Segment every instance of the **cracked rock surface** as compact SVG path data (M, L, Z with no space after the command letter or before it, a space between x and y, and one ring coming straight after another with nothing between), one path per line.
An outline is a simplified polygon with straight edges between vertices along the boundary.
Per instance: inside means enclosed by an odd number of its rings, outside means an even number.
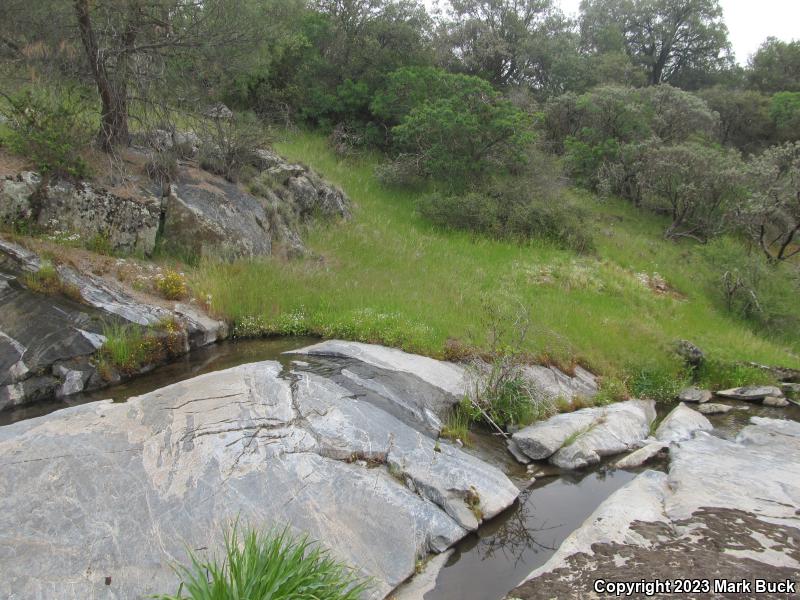
M560 414L525 428L511 436L519 450L532 459L537 460L549 459L552 464L564 469L575 469L598 463L604 457L624 452L635 447L648 437L650 426L656 417L655 404L653 400L631 400L607 406L582 409L572 413Z
M176 591L174 564L186 562L188 547L203 555L219 550L224 526L235 519L260 528L289 526L330 547L334 555L375 580L371 596L380 599L413 573L416 560L430 552L442 552L485 520L514 503L519 491L499 470L444 442L437 443L427 430L430 423L398 410L399 417L384 409L399 392L391 386L396 375L407 389L415 383L417 396L457 400L408 369L402 372L346 360L328 359L328 363L295 365L289 370L272 361L249 364L196 377L117 404L108 401L86 404L0 428L0 598L135 598ZM369 386L354 384L341 372L355 367ZM394 392L377 398L384 387Z
M640 581L645 573L648 580L725 578L737 581L744 579L795 580L800 564L800 515L797 511L800 501L800 422L754 417L733 441L698 432L689 440L671 444L669 473L647 470L607 499L580 527L568 537L548 562L530 575L528 581L510 593L508 598L595 598L593 582L598 579L610 581ZM710 593L701 597L753 597Z
M37 293L26 286L26 276L42 269L42 261L37 254L18 245L0 238L0 411L18 406L56 397L65 397L89 389L94 389L108 385L97 373L93 358L106 339L102 333L109 324L146 328L165 320L174 320L182 330L181 346L184 352L215 342L228 334L225 324L210 318L194 307L180 303L168 308L135 299L120 286L90 273L81 273L66 265L57 265L57 275L60 282L74 291L73 295Z

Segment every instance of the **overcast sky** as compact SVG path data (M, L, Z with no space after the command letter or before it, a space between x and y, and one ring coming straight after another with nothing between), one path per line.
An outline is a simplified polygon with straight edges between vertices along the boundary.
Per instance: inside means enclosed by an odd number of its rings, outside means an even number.
M744 65L749 57L767 37L772 36L788 41L800 38L800 0L720 0L724 11L724 18L730 32L730 39L738 62ZM580 0L556 0L566 14L577 14Z
M731 42L738 62L743 65L747 63L749 57L767 37L773 36L786 41L794 39L800 40L800 0L720 0L724 11L725 21L729 29ZM580 0L555 0L566 14L577 15ZM426 4L432 5L436 0L426 0Z

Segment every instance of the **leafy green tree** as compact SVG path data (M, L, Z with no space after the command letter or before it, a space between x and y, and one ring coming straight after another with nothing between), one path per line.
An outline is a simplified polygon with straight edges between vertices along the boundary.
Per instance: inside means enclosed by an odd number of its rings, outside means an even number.
M753 159L748 166L748 175L752 192L740 212L743 225L769 259L776 262L786 260L800 253L800 141L772 147Z
M426 100L412 108L399 125L392 128L393 145L397 153L411 157L422 175L445 181L457 187L482 176L489 171L507 171L523 159L526 146L532 139L528 117L492 88L485 80L476 77L441 73L458 90L448 96Z
M730 150L722 150L692 142L670 146L660 145L652 148L644 155L639 178L647 204L656 211L662 211L670 216L671 221L664 234L667 239L687 237L703 242L724 231L729 224L729 214L744 196L744 166L738 153Z
M487 79L495 86L502 87L523 83L541 89L550 86L549 78L555 64L569 53L576 57L577 40L573 39L569 22L557 9L552 0L451 0L451 9L439 32L439 40L445 66Z
M769 113L776 130L777 138L782 141L792 141L800 139L800 92L778 92L772 98L770 104Z
M648 83L654 85L672 81L687 70L715 70L729 64L729 43L718 0L583 0L581 7L581 28L586 45L598 52L624 49L634 62L646 70Z
M758 92L750 90L732 89L718 86L703 90L699 94L705 101L710 109L719 114L720 124L719 132L721 144L729 145L748 153L759 150L770 143L774 135L774 127L769 114L770 98Z
M785 42L772 37L765 41L754 55L750 58L748 66L748 78L751 86L765 93L773 93L783 91L800 92L800 41Z
M653 134L665 143L674 143L684 141L694 137L710 139L715 139L719 132L719 116L713 112L701 98L691 93L679 89L665 84L644 89L639 92L644 108L649 114L650 128Z

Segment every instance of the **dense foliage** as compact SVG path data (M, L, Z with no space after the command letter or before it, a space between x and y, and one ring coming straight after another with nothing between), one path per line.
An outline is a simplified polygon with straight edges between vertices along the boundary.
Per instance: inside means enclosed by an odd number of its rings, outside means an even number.
M735 315L764 325L766 313L789 314L764 299L785 284L755 285L746 273L760 273L759 281L788 280L783 268L795 268L799 247L797 148L800 132L800 42L768 38L744 67L734 62L719 0L583 0L577 19L567 18L553 0L455 0L431 13L420 0L80 0L72 2L8 0L0 5L0 112L6 116L0 137L11 150L28 158L46 175L86 177L89 147L95 140L114 163L119 147L156 128L173 132L190 127L198 140L200 165L233 181L249 182L253 149L264 144L269 128L309 127L328 135L338 155L379 157L374 173L387 190L413 190L416 213L440 228L466 230L474 237L543 243L587 254L599 245L581 210L564 199L567 181L605 198L622 197L640 215L646 212L662 220L665 240L713 246L722 235L740 248L754 265L734 269L709 258L728 299L723 304ZM166 190L177 168L180 147L171 154L153 154L146 163L150 176ZM234 111L231 117L209 116L209 108L223 102Z

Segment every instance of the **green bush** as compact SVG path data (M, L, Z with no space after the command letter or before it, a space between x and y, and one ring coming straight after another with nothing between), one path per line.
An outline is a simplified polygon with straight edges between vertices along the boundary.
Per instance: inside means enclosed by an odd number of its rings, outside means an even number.
M800 276L794 266L783 263L770 264L762 253L751 250L736 239L725 237L713 241L701 249L701 255L711 270L712 278L709 284L709 292L718 303L735 316L787 337L800 326L800 304L797 300L800 295Z
M13 96L7 96L11 129L6 136L6 143L13 152L30 160L43 175L57 177L86 178L89 174L88 164L79 154L91 143L93 129L88 117L89 111L82 99L74 92L57 92L41 89L26 89Z
M373 108L389 120L400 119L400 123L391 128L392 147L396 155L413 156L420 175L444 182L453 187L463 189L467 182L478 180L488 172L506 172L524 163L526 150L532 138L528 116L505 99L484 80L473 76L449 74L445 72L421 70L442 79L431 89L442 91L443 95L433 95L415 80L409 91L392 80L382 96L378 96L373 104ZM430 76L421 81L433 84Z
M421 214L435 224L441 227L471 231L499 239L527 240L532 239L544 240L560 247L583 253L593 251L594 245L581 209L562 198L556 199L557 186L551 181L542 180L541 173L539 178L517 178L494 182L488 189L460 194L448 194L436 193L420 197L418 208Z
M770 116L775 126L779 141L791 141L800 140L800 92L779 92L772 97L769 110Z
M240 537L236 527L224 536L225 555L222 560L203 561L190 552L191 566L178 568L181 583L176 595L160 595L158 600L359 600L368 590L368 584L356 576L351 569L330 557L328 551L304 537L295 540L288 532L261 534L251 530Z

